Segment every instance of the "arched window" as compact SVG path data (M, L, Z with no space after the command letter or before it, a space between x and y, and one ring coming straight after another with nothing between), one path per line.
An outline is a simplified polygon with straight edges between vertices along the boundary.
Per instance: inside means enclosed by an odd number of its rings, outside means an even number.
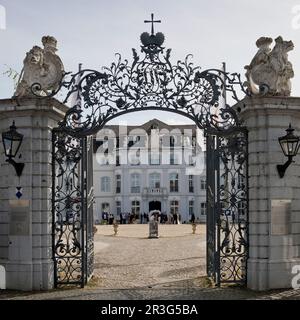
M102 177L101 178L101 192L110 192L111 190L111 182L110 177L106 176Z
M170 192L178 192L179 190L179 177L178 173L171 173L169 177L170 187Z

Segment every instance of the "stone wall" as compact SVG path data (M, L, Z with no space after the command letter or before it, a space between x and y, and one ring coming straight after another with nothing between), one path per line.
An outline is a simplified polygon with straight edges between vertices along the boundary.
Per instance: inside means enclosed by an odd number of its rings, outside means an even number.
M300 263L300 156L295 157L295 162L287 170L283 179L278 176L276 165L285 163L287 159L283 154L277 138L284 135L290 122L294 128L296 135L300 135L300 98L281 97L247 98L240 103L241 115L249 132L249 236L250 246L248 266L248 287L255 290L263 290L275 288L290 288L293 275L291 271L293 265Z
M68 108L54 99L21 99L18 106L15 100L0 100L0 132L7 131L14 120L18 131L24 135L24 139L15 161L26 163L20 180L16 175L13 166L6 162L1 141L0 154L0 264L6 268L6 285L7 289L38 290L49 289L53 287L52 241L51 188L51 152L52 148L51 139L51 131L63 117ZM24 189L21 201L17 201L16 192L16 186L20 186ZM18 227L18 221L22 221L23 228ZM18 158L21 153L22 158Z

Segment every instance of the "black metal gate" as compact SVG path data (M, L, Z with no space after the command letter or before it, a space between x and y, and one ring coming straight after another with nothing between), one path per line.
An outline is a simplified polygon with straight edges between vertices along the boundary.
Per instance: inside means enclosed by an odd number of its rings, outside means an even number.
M247 169L247 133L238 115L238 107L234 108L228 104L227 94L232 103L241 102L235 88L237 87L243 95L248 94L238 73L231 73L217 69L202 70L199 66L194 66L190 55L174 64L171 63L171 49L165 50L164 44L165 38L161 32L154 34L153 15L151 33L144 32L140 35L142 56L133 48L131 62L117 54L117 60L108 67L103 67L101 71L85 69L73 74L65 73L58 88L51 91L36 82L31 88L32 93L42 98L54 96L63 88L67 90L64 102L71 104L63 120L53 132L53 256L55 268L55 285L70 283L84 285L93 273L93 237L92 140L91 136L98 132L109 121L119 116L140 110L167 111L181 115L193 120L198 128L205 130L207 138L207 273L219 284L228 282L245 283L248 252L248 192Z
M207 272L208 276L212 277L216 284L227 283L239 283L244 284L246 281L246 276L248 252L248 180L247 165L248 161L247 140L247 129L240 127L228 131L216 132L209 132L206 137L207 151Z
M93 184L92 137L77 138L70 136L67 132L58 130L53 130L52 153L52 201L53 223L53 245L54 275L55 287L62 284L78 284L83 287L87 282L93 271Z

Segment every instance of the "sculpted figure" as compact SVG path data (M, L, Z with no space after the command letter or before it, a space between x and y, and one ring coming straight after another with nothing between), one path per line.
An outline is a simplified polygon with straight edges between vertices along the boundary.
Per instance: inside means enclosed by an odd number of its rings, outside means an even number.
M288 60L288 52L292 50L294 46L292 41L284 41L280 36L275 39L275 47L271 50L270 46L272 42L272 38L262 37L257 40L256 44L259 49L249 65L245 66L246 72L245 77L246 75L247 80L245 84L250 92L250 93L255 94L263 93L275 96L290 96L291 90L291 82L290 80L294 75L292 64Z
M54 53L57 51L56 46L57 42L55 38L50 36L43 36L42 41L44 48L38 46L34 46L27 54L23 62L24 65L20 77L16 90L14 94L14 98L29 97L35 96L32 92L33 88L36 94L43 96L47 96L47 92L51 92L57 89L64 74L64 68L61 59ZM39 85L35 89L31 86L35 84Z

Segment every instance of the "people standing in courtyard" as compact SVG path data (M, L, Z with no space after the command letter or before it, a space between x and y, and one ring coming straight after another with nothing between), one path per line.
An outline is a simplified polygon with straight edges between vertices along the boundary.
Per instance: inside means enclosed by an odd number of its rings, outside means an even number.
M126 224L126 213L124 212L121 213L122 217L122 224Z
M178 217L177 213L173 213L173 224L178 224Z
M194 213L192 213L191 218L191 223L194 224L195 222L195 217Z
M132 212L129 216L129 222L130 224L134 222L133 221L134 216Z
M108 216L107 212L102 212L102 218L104 223L107 224L108 222Z
M112 225L114 220L114 217L112 213L109 213L108 217L108 221L109 225Z

